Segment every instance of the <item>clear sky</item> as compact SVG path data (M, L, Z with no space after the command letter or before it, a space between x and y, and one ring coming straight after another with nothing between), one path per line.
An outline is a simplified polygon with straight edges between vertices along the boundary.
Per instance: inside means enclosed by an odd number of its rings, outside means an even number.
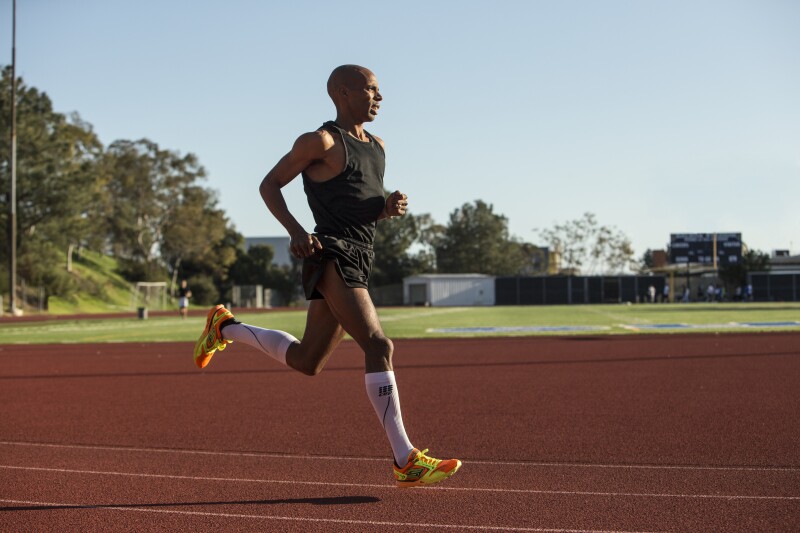
M800 2L793 0L419 1L385 2L323 1L17 0L17 72L31 85L48 92L58 112L78 112L105 142L146 137L171 150L195 153L210 175L206 185L218 191L220 204L245 236L278 236L286 234L265 208L256 190L263 176L291 146L296 137L335 116L324 86L331 69L343 63L359 63L375 71L384 97L379 117L367 128L384 139L387 147L386 187L408 193L411 213L428 213L445 225L452 210L480 198L508 218L511 233L528 242L540 243L538 230L594 212L600 223L618 228L632 239L638 257L647 248L663 248L672 232L742 232L745 243L758 250L800 249ZM284 189L291 210L310 232L314 226L298 178ZM11 0L2 0L0 10L0 63L9 64L11 55Z

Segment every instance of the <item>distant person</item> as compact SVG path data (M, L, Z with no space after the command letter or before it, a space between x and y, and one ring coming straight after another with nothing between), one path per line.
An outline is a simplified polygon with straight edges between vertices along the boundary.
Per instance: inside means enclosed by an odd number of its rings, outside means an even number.
M745 301L752 301L753 297L753 289L752 284L748 283L745 288Z
M656 302L656 290L655 286L651 284L648 288L648 300L651 304Z
M738 302L742 300L743 294L742 286L740 285L739 285L735 287L734 300Z
M374 258L373 245L377 222L406 214L407 196L397 190L384 198L384 141L364 130L364 124L376 119L382 98L375 75L367 68L346 64L335 69L329 77L327 89L336 109L336 120L326 122L315 131L301 135L288 153L267 173L260 186L260 193L267 207L289 234L291 254L303 261L302 283L309 303L305 333L301 341L286 332L261 328L239 322L225 307L219 305L209 311L205 328L195 347L195 363L201 368L206 366L214 353L233 341L248 344L291 368L310 376L320 373L328 359L347 332L365 353L365 390L390 443L394 460L393 473L398 486L403 487L440 482L455 473L462 465L458 459L441 460L431 457L411 444L404 427L392 361L393 343L384 333L367 288ZM281 189L300 175L316 225L314 233L308 233L289 211ZM358 464L336 466L344 477L358 481ZM343 453L358 454L357 450L342 450Z
M187 280L183 279L178 290L179 304L179 312L180 316L184 319L187 317L188 313L189 300L192 295L191 291L188 287Z
M670 289L669 283L665 283L662 293L662 303L666 303L669 301L669 297Z
M689 303L690 301L690 290L688 286L687 285L684 289L682 298L682 302L685 303Z
M706 300L709 302L713 302L715 298L716 292L715 285L712 283L708 285L706 292Z

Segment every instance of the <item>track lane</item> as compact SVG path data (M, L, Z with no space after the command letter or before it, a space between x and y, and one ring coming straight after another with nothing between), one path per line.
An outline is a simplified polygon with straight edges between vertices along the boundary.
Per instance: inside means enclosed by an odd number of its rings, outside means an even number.
M787 531L798 522L798 469L797 428L784 422L798 412L798 334L753 335L443 341L397 341L396 364L406 424L414 443L465 458L465 469L439 489L403 491L392 488L385 441L364 394L360 354L352 343L345 343L321 377L309 380L276 366L245 347L231 347L204 373L191 368L187 344L48 347L14 347L0 352L0 402L7 408L0 422L0 464L15 468L0 468L0 494L10 524L45 525L49 516L83 524L125 525L147 530L164 523L196 530L261 528L251 522L269 520L270 530L339 530L355 514L369 524L348 523L348 530L390 530L421 507L433 508L439 525L547 529L670 530L722 529ZM20 510L42 504L16 504L12 501L70 504L70 509ZM358 483L341 484L342 471L353 471L352 462L358 464ZM21 446L21 442L63 444L69 447ZM231 498L191 498L197 494L231 494ZM184 451L224 452L200 458ZM307 462L308 453L334 457ZM106 507L144 504L120 512Z

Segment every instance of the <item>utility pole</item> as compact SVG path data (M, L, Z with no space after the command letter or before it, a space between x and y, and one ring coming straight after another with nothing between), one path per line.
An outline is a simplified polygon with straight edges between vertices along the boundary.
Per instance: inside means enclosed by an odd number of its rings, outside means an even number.
M10 294L9 307L10 314L13 316L17 314L16 295L16 243L17 239L16 206L16 144L17 140L16 129L16 46L16 0L12 0L12 49L11 82L12 87L11 102L11 132L10 155L10 184L9 207L9 290Z

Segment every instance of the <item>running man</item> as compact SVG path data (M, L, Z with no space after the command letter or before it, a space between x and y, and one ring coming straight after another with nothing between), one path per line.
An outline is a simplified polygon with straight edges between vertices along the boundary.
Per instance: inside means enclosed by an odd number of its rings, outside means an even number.
M285 332L254 327L237 321L229 310L219 304L209 312L205 328L195 347L194 356L197 365L204 369L217 349L222 351L231 341L248 344L303 374L314 376L320 372L347 332L365 352L365 381L366 391L393 450L395 480L400 487L437 483L449 477L462 466L458 459L441 460L430 457L412 445L404 429L397 386L392 365L393 342L385 336L367 288L374 255L372 247L377 221L405 215L408 203L406 195L397 190L384 199L383 179L385 162L384 141L367 132L362 125L376 118L382 99L375 76L369 69L354 65L344 65L333 70L326 87L336 109L336 120L324 123L318 130L301 135L290 150L263 179L259 190L267 207L289 234L291 254L303 261L302 284L309 303L306 326L302 342ZM314 233L308 233L288 210L281 189L300 174L316 225Z

